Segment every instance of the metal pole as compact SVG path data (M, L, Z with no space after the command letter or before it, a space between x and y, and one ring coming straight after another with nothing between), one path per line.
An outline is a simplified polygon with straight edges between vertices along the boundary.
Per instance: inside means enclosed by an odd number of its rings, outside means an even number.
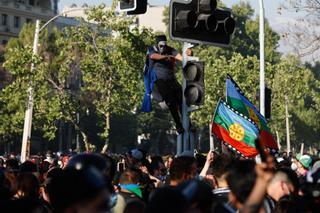
M40 32L45 28L46 28L48 24L49 24L56 19L61 16L67 13L81 10L86 10L83 8L76 8L72 9L64 11L57 15L53 17L49 20L41 27Z
M212 124L210 121L209 128L209 132L210 146L210 150L214 150L215 146L214 148L214 142L212 134Z
M181 154L183 149L182 144L183 146L183 135L181 134L180 133L177 137L177 150L176 154L177 156Z
M194 151L195 149L196 135L194 132L189 131L189 138L190 136L189 145L189 149L190 151Z
M182 95L182 124L185 131L184 130L183 137L183 148L182 152L190 149L189 144L189 124L190 124L187 105L186 106L186 101L185 97L183 93L185 91L186 85L187 84L186 80L183 75ZM185 67L187 63L188 59L187 53L186 52L188 48L192 47L192 45L190 43L184 42L183 49L183 56L182 67Z
M25 112L24 126L22 143L21 152L21 157L20 161L23 163L27 158L28 147L30 147L30 144L28 145L31 141L32 116L33 110L33 95L32 82L30 82L28 90L29 97L28 98L27 108ZM76 9L71 9L63 12L55 16L48 21L40 28L40 20L36 20L36 25L34 41L33 50L33 54L34 56L38 54L38 50L39 34L47 25L56 19L60 16L69 12L80 10L84 10L84 8L74 8ZM35 66L35 65L32 61L31 68L31 72L34 72Z
M259 35L260 41L260 112L264 117L265 115L265 65L264 46L264 5L263 0L259 0L260 8L260 31Z
M21 154L21 163L25 162L28 156L27 155L27 150L29 145L30 147L30 143L28 146L28 142L29 144L31 140L32 117L33 107L33 92L32 83L30 80L28 91L28 95L29 93L27 108L25 112L24 128L23 133L22 145ZM38 53L38 45L40 29L40 20L36 20L36 24L33 49L33 56L36 56ZM35 69L35 65L32 61L31 68L31 73L33 73Z
M290 137L289 122L288 104L288 100L286 96L285 98L285 105L286 121L286 134L287 138L286 136L287 140L287 153L289 156L289 154L291 150Z

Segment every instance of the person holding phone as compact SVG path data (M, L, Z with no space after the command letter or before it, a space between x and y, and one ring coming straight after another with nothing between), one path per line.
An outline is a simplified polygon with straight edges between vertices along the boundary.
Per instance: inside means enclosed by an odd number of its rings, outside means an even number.
M156 44L148 49L148 53L147 57L149 58L149 67L155 71L156 77L155 87L167 105L176 125L176 129L179 134L183 133L184 131L181 121L181 117L182 95L182 87L178 82L175 75L175 69L176 61L182 61L183 57L176 49L167 45L167 39L165 35L158 35L156 38ZM191 49L187 49L187 55L192 55Z

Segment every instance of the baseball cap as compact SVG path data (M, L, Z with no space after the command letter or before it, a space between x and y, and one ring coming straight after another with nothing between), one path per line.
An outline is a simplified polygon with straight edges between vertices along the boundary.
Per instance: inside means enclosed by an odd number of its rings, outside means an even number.
M312 161L311 157L308 155L304 155L298 154L296 157L299 162L304 166L302 167L309 168L310 165Z

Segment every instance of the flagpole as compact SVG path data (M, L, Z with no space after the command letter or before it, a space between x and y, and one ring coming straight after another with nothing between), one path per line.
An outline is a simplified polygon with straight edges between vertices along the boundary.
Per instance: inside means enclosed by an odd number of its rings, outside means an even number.
M304 151L304 143L301 143L301 145L300 154L303 155Z
M280 151L281 150L281 146L280 141L279 133L280 132L276 131L277 140L277 144Z
M214 148L214 142L212 134L212 124L210 121L209 127L209 131L210 145L210 150L214 150L215 146ZM211 122L213 119L212 117Z
M287 152L288 156L291 151L290 137L289 122L288 104L288 99L286 95L285 97L285 105L286 121L286 128L287 144Z

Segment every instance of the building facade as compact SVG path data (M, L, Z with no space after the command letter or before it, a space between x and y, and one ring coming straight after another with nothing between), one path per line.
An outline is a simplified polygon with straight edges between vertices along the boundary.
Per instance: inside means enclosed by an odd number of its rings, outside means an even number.
M0 44L5 45L11 37L18 37L20 31L25 23L34 23L37 18L41 20L46 21L53 17L58 11L58 0L0 0Z
M135 23L137 26L141 26L153 29L156 32L166 32L167 28L163 21L164 16L163 15L165 8L165 6L161 5L163 6L148 5L146 13L141 15L136 16L136 20ZM86 21L86 15L84 10L76 10L78 11L69 12L67 16L70 17L81 17L85 19ZM70 11L68 10L79 8L79 9L88 7L88 5L86 4L80 6L75 4L63 8L62 12L65 11ZM59 27L59 23L55 24ZM105 8L110 10L110 7ZM60 22L60 20L56 21Z

